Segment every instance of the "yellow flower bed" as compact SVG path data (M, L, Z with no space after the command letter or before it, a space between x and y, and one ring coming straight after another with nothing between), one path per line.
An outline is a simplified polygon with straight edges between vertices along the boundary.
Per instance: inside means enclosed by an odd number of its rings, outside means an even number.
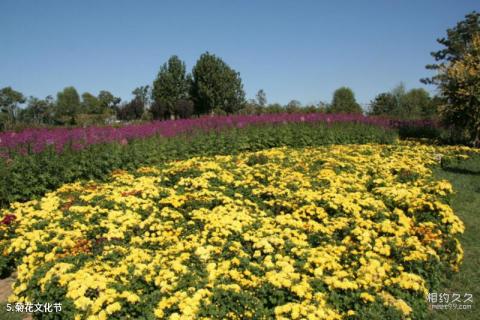
M15 256L18 273L11 302L62 302L63 319L135 319L141 316L162 319L320 319L367 318L377 313L400 319L410 317L426 308L425 297L434 279L426 276L457 269L462 258L462 250L455 235L464 231L463 224L445 201L452 188L447 181L433 181L430 166L435 165L439 153L456 151L450 148L407 144L394 146L374 145L348 145L301 149L282 148L247 154L192 159L170 163L163 168L142 168L132 173L116 171L108 183L80 182L66 185L39 200L14 204L0 216L15 215L13 222L1 225L3 256Z

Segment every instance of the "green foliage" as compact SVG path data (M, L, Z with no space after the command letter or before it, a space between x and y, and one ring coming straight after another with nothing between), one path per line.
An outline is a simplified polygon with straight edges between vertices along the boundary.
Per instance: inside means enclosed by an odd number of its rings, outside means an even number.
M186 70L185 63L180 60L175 54L168 61L168 62L162 65L156 79L153 83L152 96L152 100L157 104L164 104L166 108L166 113L165 118L167 118L171 115L177 115L175 106L178 101L188 99L189 95L189 88L190 76L186 74Z
M223 60L207 52L202 54L191 72L193 76L191 90L191 95L195 104L195 112L198 114L210 113L218 109L228 114L236 112L241 109L245 101L245 95L239 73L230 68Z
M0 303L0 319L5 320L20 320L24 319L24 314L20 313L12 312L7 312L7 304L5 303Z
M141 97L137 97L130 101L131 102L126 103L119 107L117 111L117 118L121 120L125 120L129 121L131 120L140 119L144 113L145 111L145 106L143 102Z
M74 124L76 116L80 113L81 104L79 94L73 86L63 88L63 91L57 93L56 112L56 117L65 117L69 119L72 124Z
M415 88L417 89L412 89L405 94L402 101L403 109L406 114L404 118L425 118L430 117L436 113L429 94L425 89L421 88Z
M412 89L407 92L403 84L400 84L391 91L377 95L370 105L369 114L377 116L387 116L399 119L421 119L432 118L436 116L439 103L438 97L432 99L427 91L421 88L416 88Z
M289 113L298 113L301 108L301 103L297 100L292 100L285 106L285 110Z
M7 277L14 271L15 267L15 263L13 257L9 257L2 255L0 255L0 279L3 279ZM0 249L3 249L3 246L0 246Z
M276 103L268 105L265 109L265 113L280 113L285 112L285 110L282 105L281 105L277 103Z
M264 107L265 107L267 103L267 99L265 91L262 89L261 89L257 92L256 97L256 101L259 106L263 108Z
M250 156L247 161L247 165L252 166L258 164L262 165L268 163L269 160L268 157L262 154L256 155L258 154L253 154L255 155Z
M254 151L281 146L300 147L333 144L392 143L397 139L396 132L378 127L349 123L326 124L318 123L290 123L292 124L254 125L240 129L230 129L219 132L198 133L192 132L185 135L172 138L155 137L130 141L125 145L115 143L92 145L80 151L67 150L61 155L50 149L41 153L26 155L14 155L8 160L0 158L0 206L5 206L14 201L26 201L41 195L66 183L82 179L105 179L113 169L132 169L145 165L160 165L166 161L185 159L195 156L204 156L222 154L234 154L244 151Z
M445 130L442 130L441 128L430 126L409 125L405 125L398 128L398 132L401 139L411 138L420 139L429 139L442 142L445 142L443 135L445 134Z
M132 93L134 96L134 100L136 100L140 102L143 106L144 107L150 104L150 100L151 94L150 86L146 85L148 86L142 86L135 88L132 92Z
M475 146L480 146L480 75L479 71L480 65L480 13L473 11L465 16L465 19L457 23L455 27L448 29L446 38L437 39L437 42L443 46L441 50L431 53L437 63L425 66L428 69L437 71L436 75L430 78L422 79L422 82L437 85L440 91L443 104L439 110L444 123L454 127L455 139L465 139Z
M97 98L99 102L100 106L102 110L114 110L116 106L120 103L121 99L118 97L113 96L113 94L108 91L104 90L103 90L101 91L100 91Z
M88 113L95 114L102 113L102 111L99 100L93 95L90 93L86 92L82 94L82 113Z
M355 97L353 92L350 88L346 87L341 87L335 91L333 97L331 105L328 112L335 113L362 113L362 110L359 104L356 102Z
M472 153L466 158L463 156L446 156L442 157L441 161L441 165L443 169L448 171L461 173L472 174L480 174L480 154ZM480 184L479 187L480 190Z
M25 98L22 93L14 90L10 87L5 87L0 90L0 130L6 128L8 123L15 123L17 114L18 104L25 103Z
M268 299L274 299L272 295L265 293L263 299L258 298L256 294L248 291L243 291L237 292L230 290L214 289L213 294L208 305L203 303L199 315L201 317L205 317L215 319L227 319L234 315L239 318L241 318L249 311L251 315L251 319L262 319L270 318L274 317L273 310L265 307L266 303Z
M441 106L440 113L445 124L452 126L464 134L465 139L475 146L480 146L480 47L480 32L474 35L465 52L462 58L450 63L447 67L443 68L438 76L439 86L445 101L445 104Z
M442 49L431 53L432 57L439 63L427 65L426 68L432 70L438 70L445 66L446 63L454 62L463 58L464 55L473 39L473 35L480 32L480 13L473 11L465 16L465 19L457 23L455 27L447 29L447 38L436 39L438 43L444 47ZM442 82L441 75L437 75L430 78L426 78L421 80L423 83L432 84L438 84Z
M369 113L371 115L379 116L380 115L384 115L386 116L392 114L394 109L395 109L397 103L395 97L390 93L379 93L375 98L370 104L370 108Z
M4 112L0 112L0 131L5 129L14 130L18 130L24 127L52 125L81 125L104 124L107 117L114 114L121 99L113 96L109 91L102 90L97 97L88 92L82 93L82 102L73 86L58 93L59 100L55 101L51 95L41 99L31 96L26 100L27 104L25 108L19 108L15 105L5 108ZM17 104L25 102L24 98L20 100L17 99ZM12 101L12 97L10 97L10 102Z
M19 111L19 121L28 124L33 124L37 125L42 124L53 124L54 120L54 107L53 98L50 96L48 96L44 99L39 99L32 96L28 98L27 107Z

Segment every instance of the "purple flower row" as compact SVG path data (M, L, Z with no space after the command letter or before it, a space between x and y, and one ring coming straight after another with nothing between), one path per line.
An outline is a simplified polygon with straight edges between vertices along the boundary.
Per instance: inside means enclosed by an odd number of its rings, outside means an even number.
M209 131L232 127L240 128L253 124L267 124L301 122L355 122L380 126L388 128L397 127L406 123L404 122L394 122L388 118L372 117L356 114L324 114L318 113L298 114L279 113L281 114L247 115L215 116L205 116L198 118L177 120L157 121L147 123L126 125L120 127L104 126L100 127L96 126L84 128L63 128L43 129L33 128L18 132L11 131L0 133L0 155L6 156L9 152L32 153L37 153L41 152L51 145L55 148L57 152L62 152L67 145L77 150L92 144L114 142L127 143L129 139L144 138L159 135L165 137L169 137L195 130ZM416 125L432 125L432 122L418 121L410 123Z

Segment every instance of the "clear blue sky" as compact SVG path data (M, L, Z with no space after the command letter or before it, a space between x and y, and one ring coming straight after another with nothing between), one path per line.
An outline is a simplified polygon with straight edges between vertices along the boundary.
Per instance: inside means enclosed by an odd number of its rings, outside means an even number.
M45 97L73 84L81 94L86 91L96 94L104 88L123 99L130 99L133 88L152 83L160 66L173 54L178 54L190 70L202 52L208 51L219 56L241 75L248 98L253 98L258 89L264 89L269 102L287 103L291 98L306 103L330 101L333 91L340 86L348 86L353 89L359 102L367 103L378 93L390 90L402 80L408 88L423 86L418 79L432 74L423 67L434 60L429 53L440 48L435 40L472 10L480 11L480 1L455 0L389 1L281 1L277 0L245 1L236 0L170 1L109 1L103 0L49 1L0 0L0 87L11 86L27 95Z

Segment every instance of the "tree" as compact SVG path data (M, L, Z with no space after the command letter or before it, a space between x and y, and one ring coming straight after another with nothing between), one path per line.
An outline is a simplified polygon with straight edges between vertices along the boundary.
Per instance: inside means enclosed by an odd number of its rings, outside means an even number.
M284 112L285 110L285 108L281 105L278 103L272 103L274 104L270 104L265 108L265 112L268 113L272 114Z
M353 92L350 88L346 87L342 87L337 89L334 93L330 110L331 113L362 113L362 110L359 104L356 102L355 97Z
M38 124L46 123L52 123L53 119L52 117L53 109L53 100L51 96L48 96L44 99L39 99L30 95L27 102L27 107L20 112L20 119L22 122Z
M162 119L164 120L170 117L170 113L169 113L167 105L165 103L161 101L158 102L154 100L149 110L152 115L152 118L156 120Z
M76 118L80 110L81 103L80 102L80 98L76 90L73 86L63 88L63 91L57 93L56 111L56 115L62 117L66 117L70 118L70 123L73 124L76 122Z
M129 102L120 107L117 113L117 115L118 119L130 121L131 120L140 119L144 113L144 108L145 106L143 101L138 97L136 97Z
M151 95L150 90L150 86L146 85L148 86L141 86L136 88L131 92L134 96L134 100L137 100L137 103L142 103L144 108L150 105L150 97Z
M186 70L185 63L180 60L175 54L169 58L168 62L162 65L156 79L153 83L152 95L152 99L157 105L165 105L167 109L166 112L173 116L177 115L175 111L175 107L178 101L188 99L190 80L190 76L186 74Z
M474 35L475 34L480 32L480 13L473 11L465 16L465 19L457 23L457 25L453 28L447 29L447 37L437 39L437 42L445 48L431 53L435 60L440 63L427 65L426 68L432 70L439 70L446 67L447 64L454 63L458 60L462 60L465 54L468 50ZM438 74L430 78L421 79L422 82L428 84L434 84L439 85L442 81L442 76Z
M209 113L213 111L217 112L220 110L226 113L233 113L241 109L245 100L245 95L239 73L230 68L224 61L214 55L207 52L201 55L192 71L193 76L191 89L191 93L195 106L195 113L200 114Z
M97 97L96 98L93 94L86 92L82 94L82 113L95 114L101 114L102 112L101 108L100 103Z
M430 118L439 117L440 113L440 107L443 103L443 99L438 95L434 95L431 99L430 104L430 106L428 110L424 110L423 112L425 116L425 117Z
M13 123L16 121L18 105L25 102L25 98L22 93L14 90L10 87L5 87L0 90L0 128L4 128L8 122Z
M464 133L466 139L475 146L480 146L480 32L472 35L471 42L466 45L466 49L462 58L452 61L448 65L440 67L440 72L437 78L439 84L439 88L444 99L444 103L440 108L440 113L444 123L451 126Z
M371 115L380 115L387 116L399 119L421 119L434 117L436 114L436 105L432 100L428 92L422 88L416 88L412 89L407 92L403 83L401 83L389 92L378 94L371 103L369 113Z
M121 100L121 98L113 96L113 94L108 91L104 90L101 90L103 91L100 91L97 97L100 107L101 108L103 112L108 111L112 111L116 109Z
M263 110L264 112L264 107L262 107L258 104L257 100L253 99L249 99L238 112L239 114L246 115L261 114Z
M262 108L266 106L267 102L266 94L263 89L261 89L257 92L256 96L256 100L258 105Z
M194 111L194 106L192 101L187 99L181 99L176 101L174 108L174 114L183 119L190 118L192 115Z
M404 118L417 119L430 117L435 114L435 110L432 109L432 103L431 98L429 94L425 89L421 88L415 88L408 91L403 98L401 102L402 108L404 110L405 114Z
M285 108L288 113L293 113L300 112L301 105L300 101L296 100L291 100L286 106Z
M370 108L369 115L379 116L381 115L385 116L390 115L392 115L395 108L397 104L395 97L392 93L380 93L382 94L377 95L374 99L370 104Z

